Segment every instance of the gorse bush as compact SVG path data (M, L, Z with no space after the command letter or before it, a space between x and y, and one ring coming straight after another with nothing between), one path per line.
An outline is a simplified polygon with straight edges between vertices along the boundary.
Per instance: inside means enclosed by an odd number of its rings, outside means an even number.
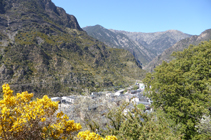
M31 101L33 94L29 94L28 92L17 93L15 97L12 91L7 83L2 86L4 95L2 100L0 100L0 139L7 140L15 140L28 139L32 140L53 139L95 139L104 140L100 136L94 133L80 132L77 137L73 137L78 133L75 133L82 128L80 123L75 123L74 120L69 120L68 116L63 113L64 112L55 113L58 108L58 102L54 102L49 98L45 95L42 99L38 99ZM107 140L114 140L117 139L113 136L109 136L104 139Z
M116 140L118 139L114 136L106 136L106 138L104 139L99 135L93 132L90 132L88 129L87 131L79 132L77 137L82 140Z
M34 101L30 101L34 94L30 94L27 92L22 92L22 94L19 93L15 96L13 96L13 92L8 85L2 85L4 95L3 96L3 100L0 101L1 112L0 123L1 123L0 130L0 135L2 139L40 139L53 138L55 139L71 137L71 133L77 131L81 129L81 125L78 123L74 123L74 121L68 119L68 117L61 112L57 113L56 118L52 117L58 108L58 102L52 102L46 95L41 99L37 99Z

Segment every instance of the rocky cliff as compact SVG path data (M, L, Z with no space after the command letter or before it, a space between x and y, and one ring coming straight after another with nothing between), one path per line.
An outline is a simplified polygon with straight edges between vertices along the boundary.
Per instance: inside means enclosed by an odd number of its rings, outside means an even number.
M150 61L155 57L155 54L154 54L142 45L136 41L131 39L126 35L120 32L116 32L115 30L110 30L103 27L99 25L94 25L96 26L88 26L84 28L83 29L91 36L103 42L107 45L113 48L119 48L123 49L128 50L132 53L138 62L142 65L144 65Z
M149 33L135 32L117 31L115 32L120 32L126 35L131 39L136 41L143 45L146 49L147 48L156 54L156 56L160 54L166 49L170 47L177 42L183 39L190 37L191 35L183 33L183 32L175 30L166 30L168 31L160 32Z
M143 68L146 70L150 72L152 72L156 66L160 65L162 62L163 61L169 62L174 58L170 55L175 51L175 52L178 51L183 51L186 47L187 49L190 44L194 45L198 45L201 41L207 41L211 39L211 29L209 29L203 32L198 36L197 35L189 37L190 38L183 39L170 47L171 48L166 49L163 53L159 55L155 58L147 65Z
M36 94L34 96L41 96L45 94L52 96L57 96L73 94L83 94L87 92L93 91L117 85L122 85L127 82L132 82L133 80L143 78L144 71L140 69L135 59L130 52L124 50L109 48L104 44L89 36L80 27L75 17L66 13L64 9L57 7L49 0L0 0L0 72L0 86L4 83L9 83L16 93L27 90Z
M143 66L147 65L150 61L158 55L162 53L163 51L182 39L186 38L191 36L191 35L183 33L179 31L175 30L170 30L162 32L149 33L135 32L120 31L120 30L107 29L99 25L94 25L96 26L90 26L83 28L89 35L103 42L109 46L115 48L120 48L124 49L129 50L142 65Z

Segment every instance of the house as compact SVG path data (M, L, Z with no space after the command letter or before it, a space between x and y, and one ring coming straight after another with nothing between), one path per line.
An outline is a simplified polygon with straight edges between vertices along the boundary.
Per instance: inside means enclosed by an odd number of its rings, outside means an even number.
M53 97L52 96L51 101L59 101L57 102L61 103L61 97Z
M92 92L91 95L94 96L99 97L107 95L106 94L102 92Z
M122 89L114 93L114 95L119 96L120 94L124 94L122 93L126 90L124 89Z
M145 89L145 85L143 83L139 83L139 88L140 90L144 90Z
M139 101L139 98L134 96L130 101L136 103L136 105Z
M106 96L107 98L111 96L111 93L106 93Z
M71 97L70 95L70 97L66 96L62 96L64 97L61 97L61 103L73 104L76 98L75 97Z

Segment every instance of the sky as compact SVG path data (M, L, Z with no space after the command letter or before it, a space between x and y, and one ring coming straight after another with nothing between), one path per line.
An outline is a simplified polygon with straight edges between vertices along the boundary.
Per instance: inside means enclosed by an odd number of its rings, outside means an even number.
M211 0L51 0L55 5L64 9L68 14L73 15L77 18L80 27L93 26L98 24L108 29L122 30L126 31L135 32L143 32L148 33L153 32L157 32L169 30L177 30L193 35L198 35L205 30L211 28Z

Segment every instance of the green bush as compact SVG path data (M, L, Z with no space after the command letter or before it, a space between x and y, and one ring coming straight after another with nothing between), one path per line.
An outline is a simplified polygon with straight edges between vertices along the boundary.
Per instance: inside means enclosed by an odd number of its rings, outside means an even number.
M145 105L141 104L138 104L137 107L142 110L145 110Z

